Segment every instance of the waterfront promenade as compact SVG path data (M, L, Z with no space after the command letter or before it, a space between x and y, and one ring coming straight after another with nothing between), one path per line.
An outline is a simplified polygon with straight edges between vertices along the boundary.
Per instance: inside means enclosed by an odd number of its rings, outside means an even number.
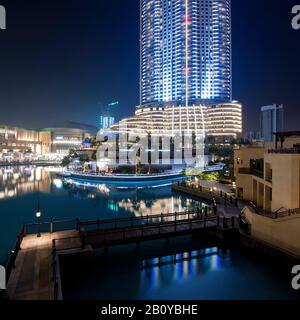
M71 247L81 247L80 238L78 232L74 230L75 231L65 231L53 233L43 233L41 237L37 237L37 234L29 235L23 238L21 245L21 249L18 253L7 285L9 298L13 300L54 300L55 289L56 283L60 284L60 280L56 282L53 276L53 240L58 239L56 240L68 238L68 241L61 244L59 248L62 250L66 250ZM57 290L58 296L61 296L61 288L59 284Z
M214 215L205 215L198 210L197 212L189 211L181 213L173 213L149 216L97 221L74 221L73 228L70 226L61 231L54 231L53 226L61 227L65 222L52 222L41 225L31 225L39 228L49 226L49 232L43 232L39 238L38 233L28 234L29 226L24 226L22 235L13 254L12 265L7 285L8 297L13 300L63 300L60 275L59 259L60 255L89 255L96 248L101 248L105 250L112 246L134 243L139 245L141 242L162 239L168 239L173 237L211 232L219 233L238 228L238 221L219 217Z
M229 194L229 188L225 186L219 184L213 183L214 184L208 183L204 184L201 180L201 185L197 183L187 182L177 182L172 185L172 189L177 192L181 193L194 198L205 200L213 206L215 206L216 215L228 218L235 217L240 217L241 212L247 204L233 196Z

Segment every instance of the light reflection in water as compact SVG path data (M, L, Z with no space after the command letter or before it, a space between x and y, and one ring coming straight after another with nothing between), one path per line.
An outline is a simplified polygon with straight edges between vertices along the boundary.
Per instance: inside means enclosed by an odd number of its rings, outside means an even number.
M51 186L52 178L50 172L56 171L57 172L61 171L60 167L47 168L41 167L19 166L15 166L13 167L0 167L0 200L3 200L16 197L22 195L33 193L38 191L42 192L47 193L51 192ZM59 179L57 179L55 184L59 185Z
M142 291L153 290L172 282L180 282L188 280L197 275L215 271L222 267L222 260L219 254L219 250L216 246L205 250L199 250L181 253L170 256L165 256L142 261L142 268L140 282L140 290ZM231 253L228 250L227 255Z

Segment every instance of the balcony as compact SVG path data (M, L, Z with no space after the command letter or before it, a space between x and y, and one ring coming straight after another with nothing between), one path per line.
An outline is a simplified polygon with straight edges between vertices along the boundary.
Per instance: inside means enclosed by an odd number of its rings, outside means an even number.
M240 173L238 174L244 174L253 175L259 178L264 179L264 172L260 170L256 169L246 168L240 168L238 172Z

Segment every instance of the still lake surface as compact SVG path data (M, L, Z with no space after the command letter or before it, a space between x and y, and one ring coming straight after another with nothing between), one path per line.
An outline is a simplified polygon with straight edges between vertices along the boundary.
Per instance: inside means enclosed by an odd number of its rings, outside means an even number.
M138 253L134 245L111 249L106 256L101 252L95 252L88 262L78 266L75 273L63 271L63 289L65 299L233 299L300 299L300 293L291 289L291 271L274 267L269 263L237 248L225 250L219 244L209 240L193 239L188 237L171 240L167 245L164 241L144 243ZM49 167L18 167L8 168L0 167L0 263L5 264L8 254L13 247L17 236L23 224L34 222L38 199L40 199L42 214L42 221L73 219L91 220L157 214L192 209L205 204L172 192L170 185L171 181L157 182L145 186L140 184L128 184L118 185L87 183L80 181L63 181L56 176L57 169Z

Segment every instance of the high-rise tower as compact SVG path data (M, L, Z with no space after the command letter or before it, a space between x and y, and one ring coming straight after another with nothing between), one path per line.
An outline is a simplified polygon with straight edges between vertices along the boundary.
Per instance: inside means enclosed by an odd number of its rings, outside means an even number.
M213 104L232 100L231 91L231 0L141 0L141 105L173 105Z

